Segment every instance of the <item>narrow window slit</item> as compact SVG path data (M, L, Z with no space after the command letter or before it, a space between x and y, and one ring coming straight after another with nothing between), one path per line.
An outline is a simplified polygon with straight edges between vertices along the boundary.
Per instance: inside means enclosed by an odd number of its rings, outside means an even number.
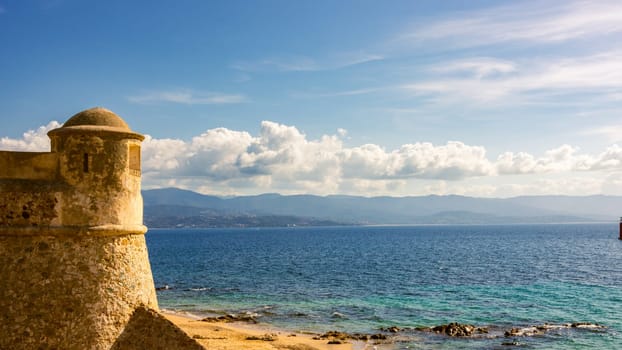
M84 172L87 173L89 172L89 158L88 153L84 153L83 168Z
M141 167L140 146L136 145L130 145L129 150L129 173L136 176L140 176L141 174Z

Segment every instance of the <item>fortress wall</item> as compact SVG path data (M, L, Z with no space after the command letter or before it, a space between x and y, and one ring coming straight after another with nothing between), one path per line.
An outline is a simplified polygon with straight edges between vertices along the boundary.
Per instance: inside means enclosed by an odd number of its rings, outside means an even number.
M0 349L109 349L123 331L136 307L158 308L144 234L146 228L141 223L120 225L108 224L96 225L109 222L106 216L111 210L138 210L127 205L143 204L140 196L125 192L108 194L95 191L83 194L74 187L60 182L0 179L0 282ZM92 206L95 202L108 210L91 217L95 225L70 226L64 223L62 218L73 213L67 211L80 196L86 198L86 205ZM142 214L142 206L137 212Z
M39 235L64 236L76 236L95 235L106 236L136 234L144 234L147 229L142 223L142 197L138 189L137 195L133 192L112 193L104 199L95 192L83 194L64 184L44 181L20 180L10 180L0 179L0 235L16 236ZM84 208L79 208L81 204L95 208L100 207L106 210L102 212L96 212L91 216L92 222L81 225L75 225L75 221L84 220ZM117 224L111 223L107 216L109 212L114 212L113 217L121 218L125 224ZM79 215L77 219L71 220L75 215Z
M158 310L144 235L84 236L71 235L43 236L0 236L0 252L1 280L12 282L0 289L0 349L35 349L44 344L43 349L109 349L123 330L131 315L137 307L144 306Z
M0 179L19 179L42 180L52 180L56 179L57 174L58 154L46 152L20 152L0 151Z
M143 203L140 191L140 141L132 139L119 139L114 135L102 138L97 134L85 136L67 137L66 143L68 148L79 150L75 152L47 153L12 152L0 151L0 226L36 228L53 226L82 227L109 225L142 226Z
M108 350L112 347L125 350L128 344L153 344L154 349L168 349L172 340L178 349L185 349L180 344L190 344L188 349L196 349L196 342L159 321L157 300L144 235L147 229L142 224L142 208L140 160L140 146L143 136L132 132L124 121L114 113L100 107L77 113L60 128L50 131L52 153L0 152L0 349L71 349ZM150 320L156 329L146 329L143 325L130 322L132 318L140 320ZM164 329L169 329L168 335L156 333Z
M6 180L0 179L0 233L7 229L19 227L37 231L50 226L56 226L60 224L59 212L62 195L62 186L57 185L44 181L20 180Z

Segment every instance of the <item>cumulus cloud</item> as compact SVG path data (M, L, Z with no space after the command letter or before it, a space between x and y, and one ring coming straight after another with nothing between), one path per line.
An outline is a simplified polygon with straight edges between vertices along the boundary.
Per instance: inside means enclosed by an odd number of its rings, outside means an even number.
M557 148L545 152L545 155L537 158L530 154L522 152L515 153L511 152L506 152L500 155L496 162L496 167L499 174L526 174L575 171L593 171L608 170L612 171L622 169L622 147L614 144L601 153L597 155L578 154L579 149L568 145L563 145Z
M607 174L622 172L622 147L614 145L597 154L582 154L579 148L566 144L547 151L538 156L523 152L506 152L491 160L482 146L474 146L455 141L440 145L423 142L403 145L391 151L373 143L347 148L342 141L346 130L338 130L335 135L325 135L313 141L295 127L264 120L257 135L248 132L219 128L208 130L188 141L146 138L144 145L144 167L146 187L175 186L226 195L263 192L329 194L340 193L372 195L441 194L462 194L466 195L501 196L524 194L580 193L581 188L597 193L606 186L615 187L616 183ZM576 174L601 174L593 177L581 177Z
M498 156L496 160L490 160L484 147L468 145L454 140L441 146L423 142L404 145L394 150L387 150L377 144L369 144L353 147L345 147L341 139L346 134L342 129L335 135L325 135L316 140L309 140L306 135L295 127L264 121L258 135L254 136L247 132L219 128L209 130L187 142L179 140L154 140L148 137L145 143L145 171L154 182L166 179L199 179L215 184L248 188L256 187L268 190L320 193L351 193L358 190L368 193L394 193L409 188L409 182L416 181L439 180L454 183L469 179L536 174L555 174L577 172L620 171L622 167L622 148L614 145L597 155L581 154L577 147L565 145L546 151L540 157L524 152L506 152ZM473 189L452 186L450 190L462 193L472 193ZM479 185L480 192L493 193L490 185ZM443 189L430 187L430 193L440 193Z
M595 159L587 163L587 170L618 170L622 169L622 148L616 144L609 147L603 152L598 155ZM585 157L581 160L581 164L585 164L582 162L588 161L589 158Z
M576 149L569 145L563 145L559 147L545 152L545 156L537 158L530 154L521 152L515 154L512 152L505 152L499 156L496 163L499 174L519 174L538 173L558 171L568 171L579 165L582 158L575 158Z
M208 131L196 137L193 137L188 147L190 152L181 173L190 176L203 176L211 178L224 180L232 178L236 178L240 176L240 169L238 164L238 158L251 144L252 138L249 133L229 130L225 128L216 128Z
M474 176L490 175L493 168L485 156L485 148L476 146L469 146L459 142L449 142L445 145L435 146L430 143L407 144L394 151L388 152L379 146L371 144L340 150L344 177L373 179L406 178L436 178L454 180Z
M176 169L181 166L180 161L181 159L185 158L188 152L186 143L184 141L176 139L153 139L150 135L146 135L142 145L142 167L151 171L159 171Z
M3 150L18 151L41 152L50 151L50 142L46 132L59 127L63 125L56 121L52 121L44 126L42 126L35 130L29 130L23 134L21 139L14 139L6 137L0 138L0 149Z
M270 177L270 181L284 181L300 185L304 188L311 188L315 185L331 183L338 184L344 180L355 180L360 182L349 186L367 186L364 181L395 180L414 178L438 178L452 180L493 174L494 168L486 158L484 147L466 145L460 142L449 142L445 145L435 146L429 143L407 144L394 151L387 151L379 146L371 144L350 148L345 148L339 135L325 135L317 140L310 140L295 127L264 121L258 136L254 137L247 133L220 128L209 130L186 143L175 140L154 140L148 137L145 143L145 170L171 176L199 176L221 181L239 178Z
M455 140L440 145L424 142L406 144L390 151L374 143L346 148L342 139L348 134L342 129L337 130L335 135L325 135L317 139L310 139L296 127L268 121L263 121L257 134L223 128L210 129L188 140L172 139L157 139L147 135L143 143L143 174L145 188L173 186L224 195L264 192L328 194L343 193L371 195L392 194L450 194L489 195L544 193L538 186L548 186L545 193L569 193L570 189L619 188L619 182L611 175L622 173L622 147L614 144L598 154L581 153L579 148L566 144L547 151L538 156L523 152L504 152L492 161L483 146L473 146ZM22 139L0 138L0 148L5 150L24 151L48 151L49 147L48 131L61 125L57 122L51 122L47 125L24 133ZM579 174L600 174L594 177ZM504 178L515 181L509 184Z

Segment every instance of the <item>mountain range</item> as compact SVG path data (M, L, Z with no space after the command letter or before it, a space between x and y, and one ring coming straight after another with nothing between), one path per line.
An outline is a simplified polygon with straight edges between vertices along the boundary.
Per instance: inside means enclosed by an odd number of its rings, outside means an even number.
M371 224L493 224L614 221L622 214L622 196L595 195L591 196L526 196L507 198L479 198L454 195L440 196L436 195L400 197L370 197L339 195L320 196L310 195L290 195L268 194L223 198L175 188L143 190L145 224L151 227L212 227L249 226L297 226Z

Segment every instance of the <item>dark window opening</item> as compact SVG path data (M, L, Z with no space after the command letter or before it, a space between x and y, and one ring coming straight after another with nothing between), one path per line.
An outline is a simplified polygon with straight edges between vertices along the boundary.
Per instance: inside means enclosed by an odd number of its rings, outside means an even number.
M83 165L83 169L85 173L88 173L89 171L89 158L88 153L85 153L84 156Z

